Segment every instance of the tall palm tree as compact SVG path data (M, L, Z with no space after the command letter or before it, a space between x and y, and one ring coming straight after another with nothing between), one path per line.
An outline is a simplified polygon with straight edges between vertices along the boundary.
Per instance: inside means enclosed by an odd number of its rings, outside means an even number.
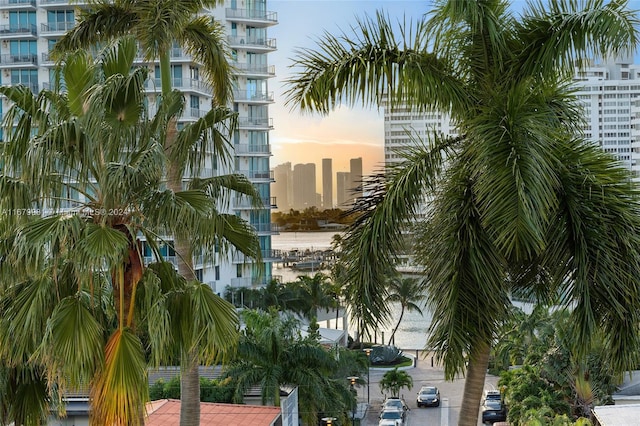
M401 308L400 314L397 322L393 330L389 339L389 346L394 341L394 337L402 321L405 311L411 312L415 311L422 315L422 311L420 306L426 298L424 291L424 287L418 278L411 277L396 276L389 281L389 302L399 304Z
M2 151L3 169L0 178L0 205L7 214L2 216L3 284L0 294L0 343L3 358L11 366L42 367L50 390L91 385L92 424L141 424L148 389L144 348L136 331L144 314L136 308L141 287L150 291L162 275L144 267L140 236L144 239L152 254L162 261L159 247L164 235L198 234L198 246L211 251L218 244L249 245L248 255L255 255L258 246L250 226L234 216L216 212L215 184L175 192L165 188L164 173L167 159L163 144L166 122L182 109L182 97L166 96L152 120L144 106L146 69L132 69L136 54L136 42L129 37L103 51L97 62L80 50L64 57L58 81L65 86L64 92L44 91L35 95L22 86L0 88L0 92L14 103L5 123L7 137ZM207 331L170 333L171 310L155 310L156 319L149 331L153 348L166 348L171 341L181 339L192 347L208 346L204 352L211 357L232 347L237 327L236 315L209 290L208 294L193 284L189 287L191 304L189 313L195 325L207 323ZM182 130L179 139L209 140L215 125L210 116ZM165 354L157 351L152 354L161 361ZM149 307L161 306L157 299ZM17 339L21 344L8 344Z
M402 388L410 389L413 385L413 380L410 374L403 370L399 370L396 366L394 369L385 372L379 383L380 388L383 393L389 391L392 397L398 397Z
M444 362L447 379L467 370L460 425L476 425L490 350L500 323L508 316L512 289L535 295L543 301L558 300L572 311L577 357L584 356L597 329L604 330L612 367L619 371L634 364L638 319L637 304L640 300L636 278L638 274L638 196L628 173L597 147L580 137L581 111L569 87L577 60L586 56L605 57L632 52L638 40L635 13L628 10L626 2L552 0L546 5L534 1L518 17L511 13L505 0L440 0L428 18L402 30L399 41L385 15L359 20L355 36L324 34L318 51L300 51L294 63L300 72L289 81L288 101L306 110L326 113L342 102L397 108L405 103L419 111L447 111L457 125L458 136L431 135L427 141L403 153L404 163L390 168L369 185L368 196L357 208L364 213L347 235L343 259L348 259L351 300L361 300L361 314L369 328L388 318L387 292L380 280L395 261L403 242L402 233L416 218L416 208L430 196L428 216L415 227L417 261L424 264L429 305L433 315L428 343Z
M331 293L331 283L328 276L322 272L318 272L311 276L303 275L299 275L293 283L294 289L298 303L292 308L300 313L307 319L313 323L317 323L317 313L319 308L324 308L328 310L336 305L336 300Z
M147 61L159 59L162 97L170 96L173 84L171 74L170 55L175 42L197 62L202 64L202 75L212 88L214 111L220 105L225 106L231 98L233 83L228 51L224 37L224 27L210 18L201 14L202 10L224 4L223 0L160 1L152 0L99 0L82 14L77 25L57 41L53 54L81 48L86 48L123 35L134 34ZM169 188L178 191L182 188L185 169L197 174L205 157L202 146L195 144L186 147L176 140L177 118L169 122L164 144L171 157L167 170ZM181 425L199 425L199 379L198 368L200 361L193 353L185 355L181 362L181 384L182 388ZM178 255L178 269L181 275L189 280L195 280L193 260L194 248L193 243L188 236L177 235L174 240ZM224 154L219 161L228 162L230 157ZM195 153L188 163L186 153ZM260 198L256 196L252 198L258 206Z

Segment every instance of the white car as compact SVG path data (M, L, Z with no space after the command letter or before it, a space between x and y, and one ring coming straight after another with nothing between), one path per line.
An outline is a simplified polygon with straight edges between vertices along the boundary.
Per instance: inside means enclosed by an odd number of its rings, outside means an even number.
M379 420L379 426L403 426L404 424L405 413L404 410L400 410L395 408L389 408L384 410L380 413Z
M397 397L388 397L384 402L382 407L382 411L384 411L388 409L395 408L399 410L405 411L405 412L409 410L409 408L405 401L401 398Z

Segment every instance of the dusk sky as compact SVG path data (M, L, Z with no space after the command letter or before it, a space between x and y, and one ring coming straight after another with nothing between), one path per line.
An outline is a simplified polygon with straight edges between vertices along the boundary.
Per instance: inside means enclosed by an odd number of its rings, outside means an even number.
M333 158L333 172L348 171L350 158L362 157L365 174L381 167L384 161L383 148L384 135L382 112L375 109L351 108L344 106L326 116L303 114L298 110L292 110L284 105L284 81L291 76L291 59L296 48L315 48L317 39L326 31L336 34L340 32L350 33L350 26L355 25L356 17L375 16L376 10L383 10L393 18L418 20L427 10L430 1L405 0L370 1L358 0L299 0L291 1L273 0L268 3L268 10L278 12L278 25L269 28L269 37L276 39L278 50L269 55L270 63L276 66L276 77L270 81L270 90L274 92L276 103L270 106L270 115L273 119L274 127L270 139L273 156L271 160L272 167L288 161L292 163L315 163L319 166L322 158Z
M382 167L384 159L383 148L384 140L383 113L375 109L351 108L344 106L326 116L303 114L298 110L291 110L284 105L284 81L292 75L290 67L295 49L304 48L316 49L317 41L325 31L335 34L351 34L350 28L355 25L357 17L375 16L377 10L382 10L394 20L415 22L423 18L434 2L427 0L396 0L378 1L356 0L269 0L267 9L278 13L278 25L269 28L269 37L276 39L278 50L269 55L270 63L276 66L276 77L270 81L270 91L274 92L276 103L270 107L270 114L273 119L274 129L271 133L272 166L289 161L293 164L313 162L319 165L322 158L333 158L333 171L348 171L350 158L363 157L363 173L367 174ZM513 12L519 13L528 2L521 0L510 1ZM632 0L628 2L632 9L640 10L640 0Z

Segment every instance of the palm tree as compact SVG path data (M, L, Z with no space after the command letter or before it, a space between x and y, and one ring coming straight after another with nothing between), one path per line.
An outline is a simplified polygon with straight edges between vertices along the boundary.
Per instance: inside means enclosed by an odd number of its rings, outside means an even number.
M298 301L296 310L313 323L317 323L317 312L319 308L323 308L328 309L335 306L336 302L335 298L331 294L331 284L328 276L320 272L311 276L299 275L294 283L294 292Z
M159 310L161 300L146 301L151 310L147 314L137 309L141 287L150 296L163 276L144 266L140 236L156 259L163 260L159 247L164 235L198 234L198 246L210 250L222 241L229 245L253 240L251 227L234 216L217 213L214 184L175 192L164 188L164 172L167 159L162 142L166 122L182 108L182 97L166 97L152 120L144 104L146 69L133 69L137 46L131 37L105 49L95 64L88 54L78 50L64 58L57 82L64 82L65 92L45 91L35 95L22 86L0 88L0 92L14 103L5 123L7 138L3 147L0 206L9 214L2 216L3 286L0 296L0 337L2 357L11 367L41 368L50 389L77 388L91 383L92 424L141 424L148 388L144 348L137 332L142 315L153 315L156 320L149 328L152 349L163 349L175 340L196 348L211 358L232 348L238 323L233 310L194 282L172 290L190 294L190 327L207 324L206 334L200 328L189 334L187 327L171 334L171 309ZM185 128L179 137L207 140L213 126L206 119ZM159 363L167 355L158 350L151 353ZM17 339L21 344L8 344Z
M576 357L584 356L598 328L604 331L611 364L617 372L633 366L636 355L639 293L635 278L638 274L638 196L628 173L590 142L580 138L581 111L570 89L576 61L584 56L614 56L632 51L637 44L636 15L622 2L552 0L547 6L532 2L518 18L509 11L508 2L497 0L440 0L427 19L402 30L402 41L397 40L391 25L382 13L358 22L356 36L324 34L318 51L300 51L293 65L301 70L289 82L288 103L325 114L342 102L384 106L392 109L406 104L419 111L447 111L457 125L458 136L445 136L435 132L414 148L402 152L405 162L375 177L364 191L370 195L355 208L364 213L347 234L343 258L348 260L351 299L360 301L359 314L370 328L388 319L389 309L382 279L402 249L404 229L415 222L416 260L425 266L427 299L433 315L428 345L436 349L448 379L467 369L460 425L476 425L490 350L500 325L509 314L511 290L530 294L545 302L558 301L572 310ZM427 196L430 201L426 219L420 222L414 213Z
M422 310L418 304L422 302L427 298L424 292L424 288L418 279L414 277L406 277L396 276L389 281L389 302L400 304L401 309L396 326L394 328L389 339L389 346L394 340L394 336L400 325L404 315L405 311L411 312L415 311L422 315Z
M299 323L291 317L281 317L274 308L267 312L246 310L241 314L246 326L242 333L236 357L225 373L236 382L235 401L242 402L245 392L250 388L257 385L261 387L262 403L280 406L280 387L284 385L298 386L300 410L304 424L316 424L318 412L343 412L354 403L344 377L336 377L335 373L345 366L312 338L302 338L298 329ZM359 363L349 365L350 371L359 368L366 368L362 361L365 357L361 355Z
M400 370L399 371L397 367L393 369L386 372L385 373L379 383L380 388L383 393L390 392L392 397L398 397L401 389L404 388L410 389L413 385L413 381L411 376L404 370Z
M198 63L202 64L202 75L213 91L213 111L217 111L230 100L233 86L229 55L224 36L224 28L218 23L200 13L203 9L214 7L225 2L218 0L159 1L151 0L99 0L83 13L77 25L57 41L53 54L81 48L87 48L110 39L134 33L146 60L159 59L162 97L169 96L172 90L170 55L175 42ZM164 143L171 160L167 167L168 187L176 191L181 190L185 170L190 170L194 175L198 173L205 157L203 148L193 138L187 146L176 139L177 117L168 123ZM200 362L194 354L186 354L181 363L181 384L182 388L181 425L199 425L199 380L198 367ZM175 235L175 247L178 255L178 269L181 275L189 280L196 280L193 266L194 242L186 235ZM223 149L220 159L223 163L229 161L228 149ZM260 198L255 192L251 198L256 205L260 204ZM259 262L261 258L259 250L255 257ZM195 154L187 161L187 153Z

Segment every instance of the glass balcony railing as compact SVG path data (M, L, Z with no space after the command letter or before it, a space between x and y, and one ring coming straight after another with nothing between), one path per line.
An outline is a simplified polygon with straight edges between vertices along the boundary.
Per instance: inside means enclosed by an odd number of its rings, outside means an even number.
M0 8L19 8L24 7L35 8L36 6L36 1L34 0L0 0Z
M232 65L236 72L250 74L267 75L271 76L275 75L275 65L262 65L252 64L233 62Z
M24 65L26 64L37 65L37 54L21 54L17 55L11 54L2 54L0 57L0 63L3 65Z
M228 39L229 45L237 47L237 46L258 47L268 49L277 49L277 44L275 39L270 39L262 38L247 36L229 36Z
M234 93L234 101L255 102L274 102L274 96L273 92L263 92L248 90L235 90Z
M36 25L29 25L17 26L6 24L8 25L0 25L0 37L19 35L28 35L37 36L37 29Z
M228 8L225 9L226 17L231 20L236 19L256 20L261 21L266 21L272 23L277 23L277 12L268 11L253 9L244 9Z
M260 155L271 155L271 149L269 144L260 145L240 144L234 144L234 153L237 155L245 155L249 154Z
M52 33L65 32L71 29L76 25L75 21L69 21L65 22L57 22L45 23L41 24L41 33Z

